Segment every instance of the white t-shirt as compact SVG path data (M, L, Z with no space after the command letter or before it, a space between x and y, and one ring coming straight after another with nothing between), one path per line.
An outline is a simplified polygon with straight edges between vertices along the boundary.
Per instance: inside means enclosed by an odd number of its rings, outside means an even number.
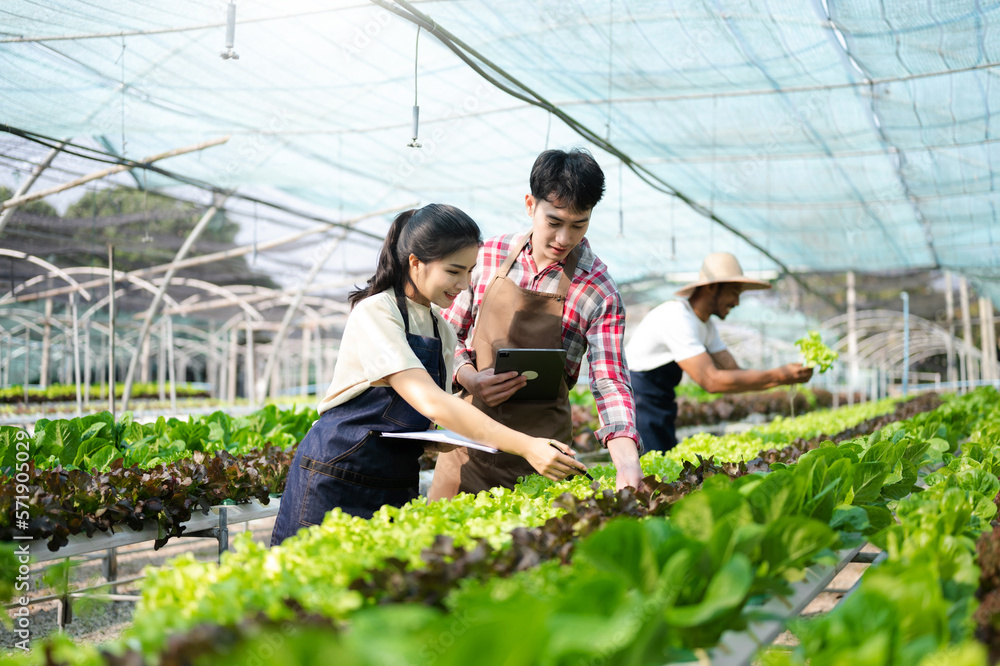
M626 358L630 370L642 372L655 369L674 361L682 361L706 352L715 353L726 349L712 320L704 322L697 317L686 298L666 302L653 309L641 320L626 346Z
M318 408L322 413L359 395L371 387L389 387L384 377L405 370L424 367L407 343L404 325L392 289L364 299L358 303L349 315L341 342L332 382ZM443 319L435 306L434 311L407 298L407 305L411 334L434 337L432 316L437 318L442 344L445 369L445 391L450 393L457 336L450 324Z

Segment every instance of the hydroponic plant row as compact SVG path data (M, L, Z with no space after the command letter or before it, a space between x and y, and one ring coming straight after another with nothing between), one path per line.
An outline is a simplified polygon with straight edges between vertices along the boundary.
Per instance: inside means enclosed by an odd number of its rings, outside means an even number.
M887 560L864 576L856 592L834 610L817 620L793 624L800 645L792 652L769 650L761 663L770 666L822 666L844 664L906 666L910 664L962 666L981 666L996 661L974 637L986 640L991 653L996 654L995 629L1000 618L995 598L997 563L994 536L1000 468L1000 402L995 391L978 392L980 414L959 456L944 456L947 465L924 478L926 489L889 505L893 509L897 522L870 537L872 542L886 550Z
M253 414L235 418L220 412L183 421L171 418L145 425L133 422L129 413L116 422L109 412L72 419L38 420L30 445L31 463L19 476L12 474L19 428L0 425L0 466L9 471L0 478L0 542L14 539L18 498L27 506L29 524L15 533L47 541L51 551L64 545L69 535L111 530L119 523L139 530L144 520L157 520L160 529L154 548L183 533L182 523L190 519L191 512L227 500L243 502L256 498L266 504L269 495L282 492L294 448L317 415L312 409L282 410L269 406ZM742 448L766 440L783 446L800 435L821 431L832 424L853 423L870 413L894 407L887 401L782 422L790 434L782 437L769 432L753 439L740 438ZM700 463L686 470L672 460L647 455L646 471L661 478L676 479L684 491L699 484ZM936 399L928 395L896 409L896 419L913 410L930 409ZM757 450L752 452L773 460L783 459L777 449ZM803 440L784 455L796 455L811 446ZM716 439L716 448L721 451L734 436ZM874 430L878 421L858 425Z
M542 505L506 491L457 499L457 509L441 513L441 503L384 509L368 522L333 512L323 525L300 533L281 547L269 550L245 540L218 567L181 559L173 570L156 572L148 579L132 633L145 655L172 660L185 653L213 663L239 663L280 642L284 663L310 663L319 658L344 663L539 664L600 663L656 663L691 657L715 644L723 631L742 628L754 614L752 600L787 593L809 563L831 560L833 549L859 542L860 534L892 544L925 541L920 521L905 522L917 512L904 508L904 527L894 525L890 508L907 505L921 465L950 459L948 469L960 469L982 452L972 447L970 457L952 458L949 453L985 411L979 395L886 428L873 436L809 451L794 465L775 464L771 474L707 478L700 490L668 505L670 518L618 519L595 531L594 519L616 505L637 516L633 497L602 494L584 501L563 497L556 536L549 542L496 528L514 512L535 521L543 519L552 496L541 492ZM936 509L953 531L965 532L993 516L998 479L981 471L970 480L942 473L931 481L948 487L920 506L922 510ZM440 562L438 591L416 597L449 610L399 604L369 607L385 588L394 599L406 585L393 585L393 576L406 574L406 569L393 565L380 582L364 576L386 566L364 567L364 562L408 561L411 569L426 567L421 543L435 544L427 559ZM581 524L588 536L569 549L565 526ZM331 620L351 617L349 631L331 630ZM506 578L485 563L523 570ZM94 650L81 650L73 659L102 659ZM986 503L968 494L973 486L986 492ZM941 641L924 644L930 653L948 647ZM205 621L218 626L178 635ZM224 649L205 640L228 636ZM128 655L129 663L141 663L136 650ZM451 530L452 543L438 538ZM485 538L492 551L475 538Z

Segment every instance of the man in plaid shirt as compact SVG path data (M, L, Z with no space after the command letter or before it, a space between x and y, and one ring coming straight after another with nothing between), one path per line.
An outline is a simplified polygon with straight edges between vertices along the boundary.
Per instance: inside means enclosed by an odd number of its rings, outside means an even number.
M526 211L532 222L530 236L507 275L521 290L551 294L558 290L569 253L578 247L575 270L563 303L561 329L562 347L567 351L565 372L570 386L576 383L585 351L588 355L590 384L597 405L602 426L595 435L608 449L617 469L617 488L638 487L642 475L638 460L639 449L634 400L623 352L625 314L621 296L605 264L596 256L585 237L593 208L604 194L604 174L589 152L548 150L537 158L530 177L531 193L525 196ZM471 342L486 290L511 251L523 237L523 233L489 238L480 250L469 289L459 295L443 315L456 329L459 341L455 379L467 392L493 409L509 399L529 381L515 371L494 375L491 358L483 371L477 370L477 358ZM507 423L516 429L518 423Z

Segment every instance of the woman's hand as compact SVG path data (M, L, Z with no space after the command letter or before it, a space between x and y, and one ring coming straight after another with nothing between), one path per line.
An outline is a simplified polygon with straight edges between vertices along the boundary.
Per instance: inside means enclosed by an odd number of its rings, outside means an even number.
M515 371L498 374L494 374L492 367L478 373L471 364L467 364L460 369L457 377L460 384L473 395L491 407L495 407L509 399L514 393L525 386L529 380Z
M561 480L572 474L581 474L587 471L586 466L573 458L575 452L568 446L550 439L536 438L530 438L531 441L524 456L527 461L535 468L538 473L552 480Z

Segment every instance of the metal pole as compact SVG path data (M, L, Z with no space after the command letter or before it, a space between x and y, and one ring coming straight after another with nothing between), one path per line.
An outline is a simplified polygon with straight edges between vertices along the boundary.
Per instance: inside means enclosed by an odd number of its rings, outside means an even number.
M45 300L45 306L43 326L42 349L40 380L39 382L42 389L48 388L50 368L51 340L51 322L53 311L53 300L50 298Z
M246 360L245 364L246 368L246 394L251 408L256 408L257 401L254 342L252 325L248 316L246 322L246 349L245 356Z
M230 331L228 353L228 363L229 367L227 377L227 396L230 403L235 404L237 396L238 355L238 330L234 326Z
M166 364L167 347L166 332L166 317L159 327L159 343L157 353L157 368L158 390L158 396L160 401L166 401L166 375L167 371Z
M305 395L309 393L308 389L310 374L311 348L312 328L307 326L302 329L302 344L300 372L300 395Z
M228 350L228 346L223 339L224 331L220 331L219 335L213 339L213 346L217 345L220 356L220 361L218 364L218 373L215 379L217 388L216 397L221 400L226 400L228 393L228 369L229 365Z
M174 342L172 326L172 317L166 317L167 348L167 368L169 380L169 387L171 411L176 413L176 380L175 371Z
M176 267L172 265L168 270L148 310L142 324L136 350L140 350L148 337L153 320L172 279L176 272ZM174 262L182 261L208 224L228 197L224 196L218 198L205 213L188 235L175 257ZM123 409L127 409L139 354L138 352L131 359L128 367L123 394Z
M96 364L99 370L101 369L101 364L106 361L108 341L108 337L102 335L100 336L101 346L100 353ZM102 401L106 399L106 395L105 395L108 373L100 371L97 374L100 382L99 399Z
M83 348L84 352L83 375L83 383L85 387L83 398L83 405L85 410L89 410L89 404L91 385L91 349L90 322L88 318L85 323L84 328L84 337L85 343Z
M151 349L150 340L148 337L141 345L139 354L140 356L139 382L148 384L150 380L150 357Z
M963 334L967 365L966 370L966 375L968 383L966 388L971 388L977 378L972 351L975 349L972 341L972 328L970 310L970 300L967 280L964 276L959 279L960 303L962 312Z
M281 377L282 373L287 365L280 359L278 359L270 378L268 394L272 396L278 395L282 386ZM262 399L261 402L261 406L266 401Z
M27 406L29 399L29 388L30 354L30 329L26 324L25 329L25 343L24 366L24 377L23 381L24 397L24 401Z
M208 334L205 343L205 350L206 354L205 361L205 382L210 383L210 397L214 398L218 398L220 385L216 360L216 345L215 326L214 322L210 321Z
M859 368L857 349L858 345L857 332L856 291L855 275L854 271L847 271L847 311L849 378L850 387L848 393L848 405L854 405L854 392L858 382Z
M947 382L957 382L957 369L955 361L954 328L954 296L953 277L951 271L945 271L946 324L948 334L946 340L947 368Z
M74 373L74 380L76 391L77 417L81 417L83 413L83 402L81 384L80 349L78 330L78 314L75 294L70 294L70 303L72 318L73 351Z
M987 297L979 297L979 316L981 332L982 368L982 379L989 381L997 379L994 358L994 351L990 331L992 323L992 304Z
M115 299L114 256L114 248L113 244L108 244L109 260L109 332L108 336L109 348L109 357L108 380L109 385L108 398L109 411L114 418L115 412L115 320Z
M989 340L990 350L990 354L994 383L999 378L998 373L998 365L997 342L995 325L994 308L992 300L988 295L986 298Z
M909 301L909 297L908 292L902 291L903 309L903 358L902 381L902 390L903 396L907 396L908 392L910 352Z
M967 390L967 385L968 379L967 370L968 364L967 355L963 345L958 352L958 369L960 393L965 393Z
M324 353L322 331L321 327L317 326L315 333L316 333L314 366L315 380L314 384L316 388L314 394L318 396L323 389L323 357Z

